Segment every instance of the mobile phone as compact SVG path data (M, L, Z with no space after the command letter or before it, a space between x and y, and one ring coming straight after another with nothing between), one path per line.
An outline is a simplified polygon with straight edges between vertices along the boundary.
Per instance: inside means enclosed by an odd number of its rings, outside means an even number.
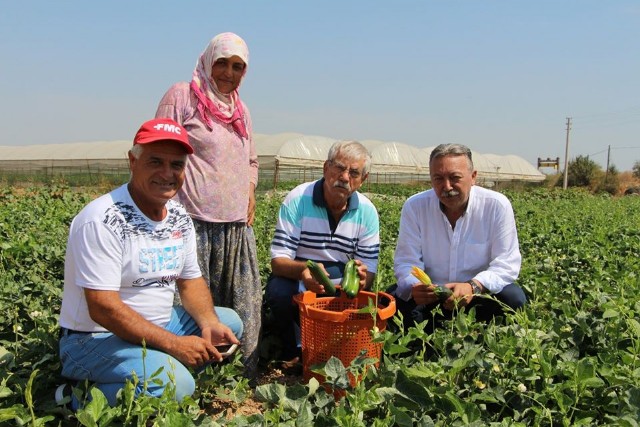
M240 346L237 344L220 344L214 346L221 355L223 360L227 359L227 358L235 353ZM212 358L197 368L196 367L194 372L199 373L205 370L206 367L219 362L218 360Z
M221 344L215 346L218 352L220 352L220 353L223 358L227 358L235 353L239 347L238 344Z

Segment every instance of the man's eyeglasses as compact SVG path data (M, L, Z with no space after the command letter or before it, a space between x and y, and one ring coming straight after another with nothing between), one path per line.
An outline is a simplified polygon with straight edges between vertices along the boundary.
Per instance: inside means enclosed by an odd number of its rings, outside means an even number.
M338 162L334 161L330 161L330 162L332 166L339 174L340 175L344 174L344 172L348 170L348 173L351 179L359 179L362 175L361 171L357 169L349 169L344 165Z

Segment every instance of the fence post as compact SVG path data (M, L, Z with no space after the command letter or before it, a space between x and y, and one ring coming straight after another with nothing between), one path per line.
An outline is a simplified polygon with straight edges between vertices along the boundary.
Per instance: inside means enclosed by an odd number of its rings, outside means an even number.
M279 170L279 161L276 157L275 162L275 166L273 182L273 189L275 190L277 189Z

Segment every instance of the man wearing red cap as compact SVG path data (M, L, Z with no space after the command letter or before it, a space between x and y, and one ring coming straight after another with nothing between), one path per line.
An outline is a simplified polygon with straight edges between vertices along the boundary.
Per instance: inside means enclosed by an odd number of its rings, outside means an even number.
M173 376L177 401L193 393L196 384L188 368L198 368L223 358L215 346L219 344L238 344L243 328L241 320L232 309L214 306L211 295L198 267L194 229L190 217L181 205L172 199L183 183L188 154L193 153L186 130L171 119L156 119L144 123L138 131L128 155L131 173L130 182L89 203L74 219L70 228L65 263L64 293L59 323L61 327L60 352L63 376L72 380L88 380L102 391L111 405L115 405L117 393L134 374L139 378L135 394L144 392L159 397ZM179 292L183 305L173 308L174 292ZM60 386L56 398L62 397L66 387ZM74 410L80 405L74 398L71 403ZM152 374L163 383L150 381Z

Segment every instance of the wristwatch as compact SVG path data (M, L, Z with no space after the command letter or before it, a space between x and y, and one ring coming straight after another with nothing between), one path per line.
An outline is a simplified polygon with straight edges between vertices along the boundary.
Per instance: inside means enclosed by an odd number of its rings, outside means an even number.
M474 279L467 281L467 283L471 285L473 295L477 295L482 294L482 289Z

